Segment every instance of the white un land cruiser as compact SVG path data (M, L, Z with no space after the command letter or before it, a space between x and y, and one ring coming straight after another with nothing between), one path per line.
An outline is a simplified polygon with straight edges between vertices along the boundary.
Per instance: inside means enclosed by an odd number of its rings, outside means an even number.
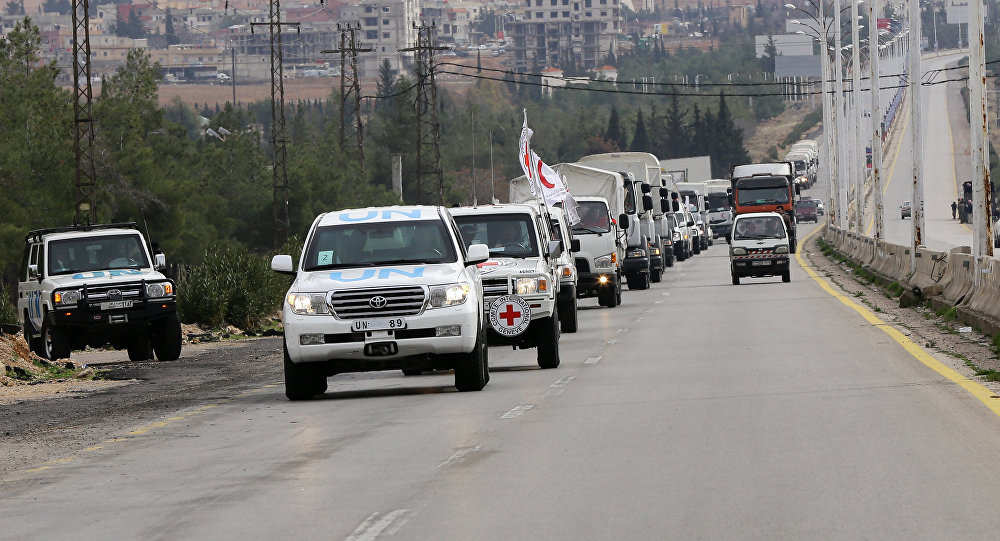
M538 206L527 204L505 204L475 207L462 207L449 209L457 222L466 245L486 244L489 250L490 260L480 265L486 306L485 313L489 322L489 344L494 345L509 345L520 348L537 347L537 363L542 368L555 368L560 364L558 344L560 333L557 298L559 283L557 272L558 259L562 249L562 243L551 238L548 219L541 214Z
M483 245L464 247L453 219L445 208L429 206L348 209L319 215L311 226L297 270L290 255L276 255L271 262L272 270L296 276L283 302L285 390L289 400L306 400L326 391L328 376L340 373L401 369L407 376L431 369L455 369L455 385L459 391L480 391L489 379L482 287L476 265L489 259L489 249Z
M109 344L118 349L126 348L132 361L152 359L154 353L159 360L176 360L181 354L181 329L176 310L175 284L160 272L166 267L163 253L151 253L144 238L132 223L121 223L36 230L27 234L18 287L18 315L25 339L32 351L49 359L68 358L72 350Z

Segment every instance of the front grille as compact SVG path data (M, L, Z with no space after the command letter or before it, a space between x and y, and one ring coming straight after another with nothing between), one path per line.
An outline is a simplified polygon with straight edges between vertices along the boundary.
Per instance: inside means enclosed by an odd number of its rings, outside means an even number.
M485 297L495 297L505 295L509 293L509 280L506 278L492 278L483 280L483 292Z
M329 305L335 315L343 319L354 319L376 317L382 317L405 316L418 314L422 310L425 300L425 294L422 287L401 287L399 288L362 289L357 290L335 291L329 296ZM383 307L376 308L377 302L372 304L372 298L383 297L386 301Z
M723 223L727 221L727 219L725 218L721 218L717 219L710 219L710 223L713 224Z
M135 283L131 284L122 284L94 286L89 286L85 288L85 294L88 302L99 302L125 300L137 300L143 298L142 284ZM120 293L112 294L116 289Z
M581 258L577 257L579 258L575 258L576 268L578 273L589 273L590 271L589 261L585 258Z

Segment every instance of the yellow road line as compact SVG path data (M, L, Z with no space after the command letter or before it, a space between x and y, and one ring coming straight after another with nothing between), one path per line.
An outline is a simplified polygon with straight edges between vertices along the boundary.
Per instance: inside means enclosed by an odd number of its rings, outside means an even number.
M801 257L803 247L807 240L823 228L817 227L798 243L795 257L804 270L819 284L821 288L847 306L853 309L871 324L884 332L903 347L910 354L926 366L964 389L981 402L996 415L1000 416L1000 400L994 399L994 393L989 389L946 366L940 362L922 348L896 329L880 319L871 311L838 292L824 279L817 274Z

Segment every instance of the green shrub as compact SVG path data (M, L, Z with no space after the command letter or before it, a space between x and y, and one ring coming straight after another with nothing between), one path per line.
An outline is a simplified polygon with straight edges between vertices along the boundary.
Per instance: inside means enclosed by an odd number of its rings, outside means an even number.
M6 285L7 284L0 283L0 324L17 324L16 305L12 300L11 293Z
M800 140L803 133L817 124L822 118L822 108L817 108L805 116L801 122L786 136L782 142L782 146L786 147Z
M776 161L778 160L778 150L776 146L772 146L767 149L766 155L768 159Z
M990 348L994 355L1000 356L1000 334L998 334L993 336L991 340L991 344Z
M290 282L288 278L270 270L270 257L263 257L250 253L245 247L213 245L207 250L202 264L189 270L185 278L178 286L178 302L182 320L186 323L199 323L211 326L219 326L226 322L244 330L257 328L274 312L280 308L282 300Z

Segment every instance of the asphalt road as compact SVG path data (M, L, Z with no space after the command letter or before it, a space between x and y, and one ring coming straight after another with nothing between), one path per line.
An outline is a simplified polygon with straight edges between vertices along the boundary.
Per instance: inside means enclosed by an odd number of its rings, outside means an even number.
M994 537L1000 521L988 506L1000 496L1000 475L994 466L1000 442L1000 418L960 387L920 363L897 342L818 286L796 263L790 285L775 279L750 279L740 286L730 285L726 244L716 244L706 253L678 265L648 291L625 291L624 305L610 310L584 300L578 333L562 335L560 368L539 371L532 352L491 348L492 380L483 392L457 393L450 372L408 377L396 372L333 377L325 399L302 403L286 402L276 369L281 365L274 342L261 342L258 358L228 359L244 366L245 381L222 380L215 394L192 384L163 390L191 398L173 411L122 428L45 464L7 474L0 482L0 514L4 539L252 539L271 538L374 539L982 539Z

